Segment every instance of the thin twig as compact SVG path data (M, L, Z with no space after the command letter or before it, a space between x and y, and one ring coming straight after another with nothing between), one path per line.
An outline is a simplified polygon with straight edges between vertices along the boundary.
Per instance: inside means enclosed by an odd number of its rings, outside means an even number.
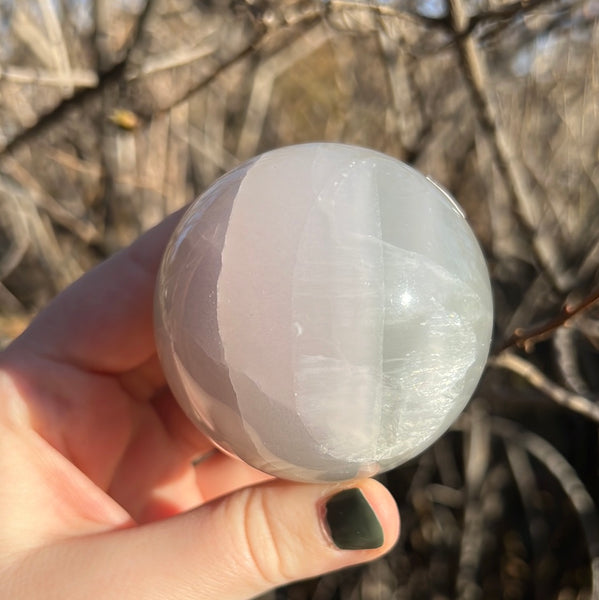
M29 192L31 198L35 205L43 210L56 222L69 230L87 244L98 242L101 238L100 233L92 223L80 219L69 211L44 189L34 176L19 162L8 155L3 162L3 168L5 172L13 177L23 188Z
M533 467L531 463L530 456L520 444L514 442L509 436L503 440L512 475L517 487L526 518L526 525L531 543L532 554L530 563L534 566L539 564L539 559L542 555L546 541L543 536L544 529L536 526L542 516L542 511L539 506L539 492Z
M187 48L183 48L152 58L147 59L139 69L133 72L127 74L127 80L131 81L142 77L188 65L213 53L215 49L215 42L210 39L215 31L210 31L198 46Z
M127 67L130 55L133 49L137 47L145 21L150 11L153 0L148 0L144 9L138 18L136 26L136 32L125 56L122 60L108 68L99 72L97 86L78 89L72 96L65 98L46 113L40 115L36 122L24 129L19 131L6 141L4 143L0 142L0 157L15 151L21 144L26 143L47 127L59 121L66 112L72 107L81 107L86 100L97 97L111 84L122 80Z
M167 164L167 154L169 142L169 132L171 112L157 113L152 120L147 131L148 145L144 156L139 157L139 168L141 173L146 173L151 183L151 188L142 190L140 201L140 210L138 216L141 231L145 231L159 222L164 216L164 195ZM133 148L134 155L140 154Z
M517 17L527 13L543 4L548 4L553 0L518 0L495 9L480 12L464 19L459 30L455 31L450 17L444 16L437 18L427 16L417 11L406 9L404 3L400 6L387 6L376 2L365 3L358 0L331 0L329 10L341 10L345 9L368 10L382 17L404 17L409 16L418 20L429 27L440 28L450 31L454 34L453 41L458 41L464 39L473 34L478 26L489 23L500 24L511 21Z
M576 472L563 456L548 442L539 436L508 420L497 417L491 417L491 428L492 432L513 444L523 447L541 463L556 479L570 500L580 519L582 532L586 540L591 564L592 589L590 597L596 598L599 591L599 520L597 510L592 498L579 478Z
M189 165L189 156L190 152L189 145L185 140L185 133L189 126L189 103L183 103L172 109L170 113L168 146L166 164L164 199L164 214L169 214L184 205L189 199L189 194L187 182L187 176Z
M456 579L457 594L459 598L468 599L479 596L481 592L477 576L482 552L483 536L483 516L481 504L481 488L488 469L490 450L490 435L487 415L475 405L472 406L471 416L466 457L466 471L465 475L467 499L464 515L464 526L461 545L459 563L459 569Z
M255 153L269 106L269 101L276 78L304 57L313 52L327 42L330 37L330 31L319 21L283 50L263 61L260 65L255 75L247 111L247 115L239 139L236 154L240 157L248 157Z
M47 147L46 156L58 164L68 169L82 174L95 179L99 179L103 174L102 168L100 164L94 163L75 156L75 155L60 149L61 148Z
M195 94L200 90L205 88L227 71L237 65L256 52L257 48L267 35L268 29L264 28L259 32L250 40L246 46L228 60L220 64L209 74L186 91L183 95L170 105L165 107L163 110L168 111L186 102Z
M505 347L506 340L517 330L521 330L521 323L531 323L535 317L546 305L548 296L550 296L552 291L551 283L543 272L539 272L532 277L529 282L526 289L521 293L516 307L509 316L509 320L506 325L502 329L502 333L496 341L493 350L494 354L501 352ZM510 273L514 280L525 280L517 273ZM513 229L513 224L510 219L510 228ZM496 252L501 253L499 247ZM502 233L497 230L497 234ZM497 239L501 243L501 239Z
M518 328L514 332L504 343L499 346L497 353L500 353L509 348L515 346L530 349L534 344L544 340L551 336L555 330L567 324L571 319L592 307L599 299L599 289L596 289L585 297L582 301L575 305L565 304L561 310L557 315L542 323L526 328Z
M560 327L555 332L552 343L555 350L556 364L565 383L571 390L578 394L585 396L590 395L590 389L581 372L579 365L578 342L580 341L581 335L577 328L567 327Z
M20 3L19 10L15 10L14 14L11 20L11 31L23 42L42 64L49 68L54 66L52 58L52 49L49 41L43 31L25 11L25 3Z
M51 47L52 54L54 58L53 62L59 73L67 82L71 79L70 73L71 69L68 52L60 22L57 12L57 7L49 0L38 0L38 4L43 18ZM73 86L67 83L64 88L64 93L69 96L73 91Z
M3 281L20 263L28 249L30 244L28 233L27 223L22 209L19 204L19 199L8 190L3 189L2 181L0 179L0 188L3 192L3 204L2 208L3 214L9 222L11 243L8 248L4 245L2 255L0 258L0 281Z
M524 379L532 386L548 396L558 404L576 412L594 421L599 423L599 405L584 396L569 391L552 381L540 370L528 361L506 350L489 361L490 366L499 367L512 371Z
M380 17L399 16L405 16L406 13L420 21L428 26L436 27L440 26L447 27L447 20L444 18L435 18L429 17L416 11L407 11L403 8L399 8L391 6L386 6L381 3L375 2L366 3L354 0L332 0L330 3L330 9L343 11L345 9L351 9L356 10L369 11Z
M66 73L48 71L48 70L29 67L9 66L4 67L0 64L0 80L3 79L18 83L74 88L75 87L81 87L92 88L98 85L98 76L96 72L88 69L74 69Z
M489 92L492 86L487 73L486 63L473 36L469 33L471 21L468 15L464 0L449 0L452 29L456 38L460 61L480 123L489 143L496 163L501 173L509 193L519 224L526 233L530 246L541 269L545 272L557 291L562 292L571 285L571 279L565 271L561 257L547 227L540 231L539 226L543 213L541 208L534 201L528 188L526 173L507 134L501 126L497 113L497 109Z

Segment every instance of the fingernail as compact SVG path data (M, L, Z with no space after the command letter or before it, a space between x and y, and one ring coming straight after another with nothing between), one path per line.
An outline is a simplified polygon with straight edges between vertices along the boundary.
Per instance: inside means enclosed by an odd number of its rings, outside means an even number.
M378 519L367 500L359 488L351 488L342 491L331 497L326 503L325 521L332 540L339 549L348 550L373 549L382 546L384 541L384 536L382 528Z

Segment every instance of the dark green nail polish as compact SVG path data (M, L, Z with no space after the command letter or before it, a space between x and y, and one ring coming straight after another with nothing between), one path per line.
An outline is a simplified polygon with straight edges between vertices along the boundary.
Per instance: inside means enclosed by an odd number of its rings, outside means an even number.
M340 492L333 496L327 501L325 519L333 542L339 549L348 550L373 549L382 546L384 541L384 536L382 528L374 512L359 488L352 488Z

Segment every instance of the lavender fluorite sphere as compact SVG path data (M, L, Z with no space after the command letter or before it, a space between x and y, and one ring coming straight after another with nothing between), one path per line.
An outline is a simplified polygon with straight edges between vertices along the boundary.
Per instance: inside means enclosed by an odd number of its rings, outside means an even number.
M221 448L255 467L279 477L303 481L342 480L372 475L405 462L436 440L460 413L473 393L486 362L492 328L492 301L488 274L481 250L458 205L438 186L408 166L388 156L364 148L322 143L287 147L258 156L222 177L188 209L170 241L160 270L156 300L156 336L160 356L171 390L190 418Z

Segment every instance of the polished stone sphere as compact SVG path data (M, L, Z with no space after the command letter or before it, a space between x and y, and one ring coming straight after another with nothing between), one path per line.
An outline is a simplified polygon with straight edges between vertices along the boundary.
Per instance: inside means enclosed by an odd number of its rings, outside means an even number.
M334 481L372 475L403 463L434 442L454 421L474 391L486 362L492 327L492 302L489 278L482 252L457 203L439 186L402 162L375 151L346 145L319 143L287 147L257 156L222 177L191 205L172 236L161 266L156 295L156 336L160 358L171 390L191 420L223 450L272 475L302 481Z

